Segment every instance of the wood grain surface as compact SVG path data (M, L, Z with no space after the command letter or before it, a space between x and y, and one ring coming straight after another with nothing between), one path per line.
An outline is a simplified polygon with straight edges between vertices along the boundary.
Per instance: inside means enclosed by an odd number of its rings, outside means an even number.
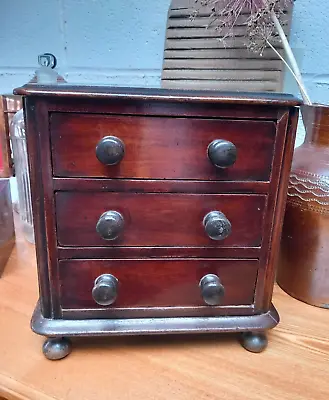
M212 13L212 3L207 7L202 7L194 0L172 0L168 11L165 46L162 73L162 86L166 88L190 88L230 90L273 91L280 91L282 87L283 74L284 70L282 62L274 56L273 50L268 47L263 51L262 56L247 50L245 37L248 29L248 20L251 12L247 9L243 10L240 16L236 18L232 33L232 38L229 34L223 41L223 37L229 32L225 29L216 29L215 18L211 17ZM285 33L289 35L292 10L292 4L285 2L282 7L285 11L282 23ZM274 38L270 42L282 53L282 43ZM198 11L196 15L192 18L193 11Z
M167 316L165 310L159 315L156 309L160 307L170 307L179 308L177 315L184 316L193 315L194 307L202 307L202 315L216 316L228 313L223 306L234 305L248 305L253 303L257 274L259 266L258 260L204 259L168 259L112 260L60 260L59 265L59 272L61 292L61 304L63 308L99 308L106 309L106 307L98 306L92 298L92 291L96 278L103 274L113 274L118 280L118 296L116 300L108 309L108 315L117 318L125 315L123 308L136 307L147 308L149 316ZM216 274L220 279L225 289L225 294L221 303L222 307L206 306L200 294L199 281L207 274ZM145 316L144 308L141 312L141 317ZM239 310L234 310L237 315Z
M177 400L193 399L258 400L268 399L293 400L327 400L329 396L329 341L328 337L329 311L307 305L292 298L276 287L274 295L274 303L281 315L281 323L269 335L269 347L263 354L251 354L242 349L233 335L215 335L118 338L81 340L67 359L57 362L47 361L42 354L41 347L44 339L32 333L29 327L30 318L37 300L37 284L35 259L33 246L24 241L18 233L17 245L0 281L0 322L1 330L0 353L0 397L10 400L77 400L111 399L122 400L139 399L166 400L170 398Z
M267 199L265 195L239 195L231 194L211 195L185 194L121 193L93 192L88 193L80 192L67 191L56 193L56 211L58 243L63 246L163 246L217 247L257 247L261 246L264 224L264 217ZM120 212L125 221L122 234L116 240L103 240L96 231L96 224L103 213L112 210ZM232 226L232 232L226 239L219 241L210 239L206 233L203 224L204 217L210 212L215 210L222 212L230 222Z
M239 120L149 117L80 114L72 113L51 113L50 121L53 167L54 177L99 177L122 178L173 179L229 180L269 181L272 164L276 127L274 122L254 120L243 121ZM237 160L231 168L221 169L211 164L207 156L207 147L215 138L231 141L237 147ZM116 136L125 144L125 156L119 164L108 166L103 164L96 158L95 149L100 140L107 136ZM254 143L250 147L251 138Z

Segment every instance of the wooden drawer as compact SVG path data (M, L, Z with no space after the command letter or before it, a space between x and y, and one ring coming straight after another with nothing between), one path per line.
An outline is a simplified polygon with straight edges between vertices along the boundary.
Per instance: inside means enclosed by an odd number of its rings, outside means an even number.
M263 222L267 196L263 195L240 195L236 194L210 195L193 194L123 193L99 192L67 192L56 192L57 239L60 246L160 246L221 247L256 247L261 246L263 231ZM212 240L206 233L204 223L204 217L213 210L222 212L231 223L231 234L223 240ZM115 211L121 214L124 220L124 225L118 238L114 240L105 240L96 231L96 225L103 213L109 211Z
M269 181L271 172L276 131L276 123L267 121L182 118L174 118L143 116L110 116L69 113L53 113L50 118L53 170L54 177L84 177L162 179L217 180ZM208 145L215 139L223 139L231 142L237 147L237 159L234 165L226 169L216 168L209 160L207 154ZM102 138L109 135L117 137L123 141L125 148L125 153L121 162L116 165L106 166L97 159L95 153L96 146Z
M113 311L116 316L120 316L120 309L131 308L143 308L176 307L187 308L181 315L189 315L189 308L202 307L213 309L215 314L222 307L231 306L252 305L254 301L254 294L259 264L258 260L210 259L166 259L110 260L60 260L59 265L60 293L60 301L62 309L101 309L106 308ZM92 295L95 279L104 274L111 274L118 280L117 297L113 304L109 306L102 306L96 303ZM216 274L224 288L224 293L219 306L211 306L207 305L201 295L199 284L200 279L208 274Z

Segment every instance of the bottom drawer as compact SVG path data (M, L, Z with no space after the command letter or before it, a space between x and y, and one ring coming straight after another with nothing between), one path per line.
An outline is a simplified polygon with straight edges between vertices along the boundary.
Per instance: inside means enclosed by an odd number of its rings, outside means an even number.
M227 259L144 259L76 260L63 260L59 261L60 301L62 310L103 310L90 315L94 317L104 315L104 317L135 316L179 315L184 316L195 315L201 310L204 315L215 315L222 314L230 307L252 306L253 302L259 264L259 260ZM161 309L161 314L156 311ZM207 279L201 280L207 275Z

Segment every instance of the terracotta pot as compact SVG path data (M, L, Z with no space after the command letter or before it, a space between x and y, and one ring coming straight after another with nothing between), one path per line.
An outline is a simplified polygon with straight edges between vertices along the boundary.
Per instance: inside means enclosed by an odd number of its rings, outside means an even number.
M307 303L320 307L329 308L329 107L320 105L302 106L302 115L306 130L306 137L304 143L295 150L288 192L287 205L282 236L279 266L277 276L278 284L290 295Z

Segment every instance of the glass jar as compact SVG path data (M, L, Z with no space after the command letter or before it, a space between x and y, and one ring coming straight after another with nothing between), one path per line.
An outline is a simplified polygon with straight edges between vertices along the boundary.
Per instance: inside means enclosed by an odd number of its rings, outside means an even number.
M10 126L10 136L12 147L14 162L15 174L17 182L17 186L19 205L19 210L24 236L29 242L34 243L34 235L33 220L31 199L30 184L29 170L27 154L26 135L24 116L23 110L21 108L14 116Z

